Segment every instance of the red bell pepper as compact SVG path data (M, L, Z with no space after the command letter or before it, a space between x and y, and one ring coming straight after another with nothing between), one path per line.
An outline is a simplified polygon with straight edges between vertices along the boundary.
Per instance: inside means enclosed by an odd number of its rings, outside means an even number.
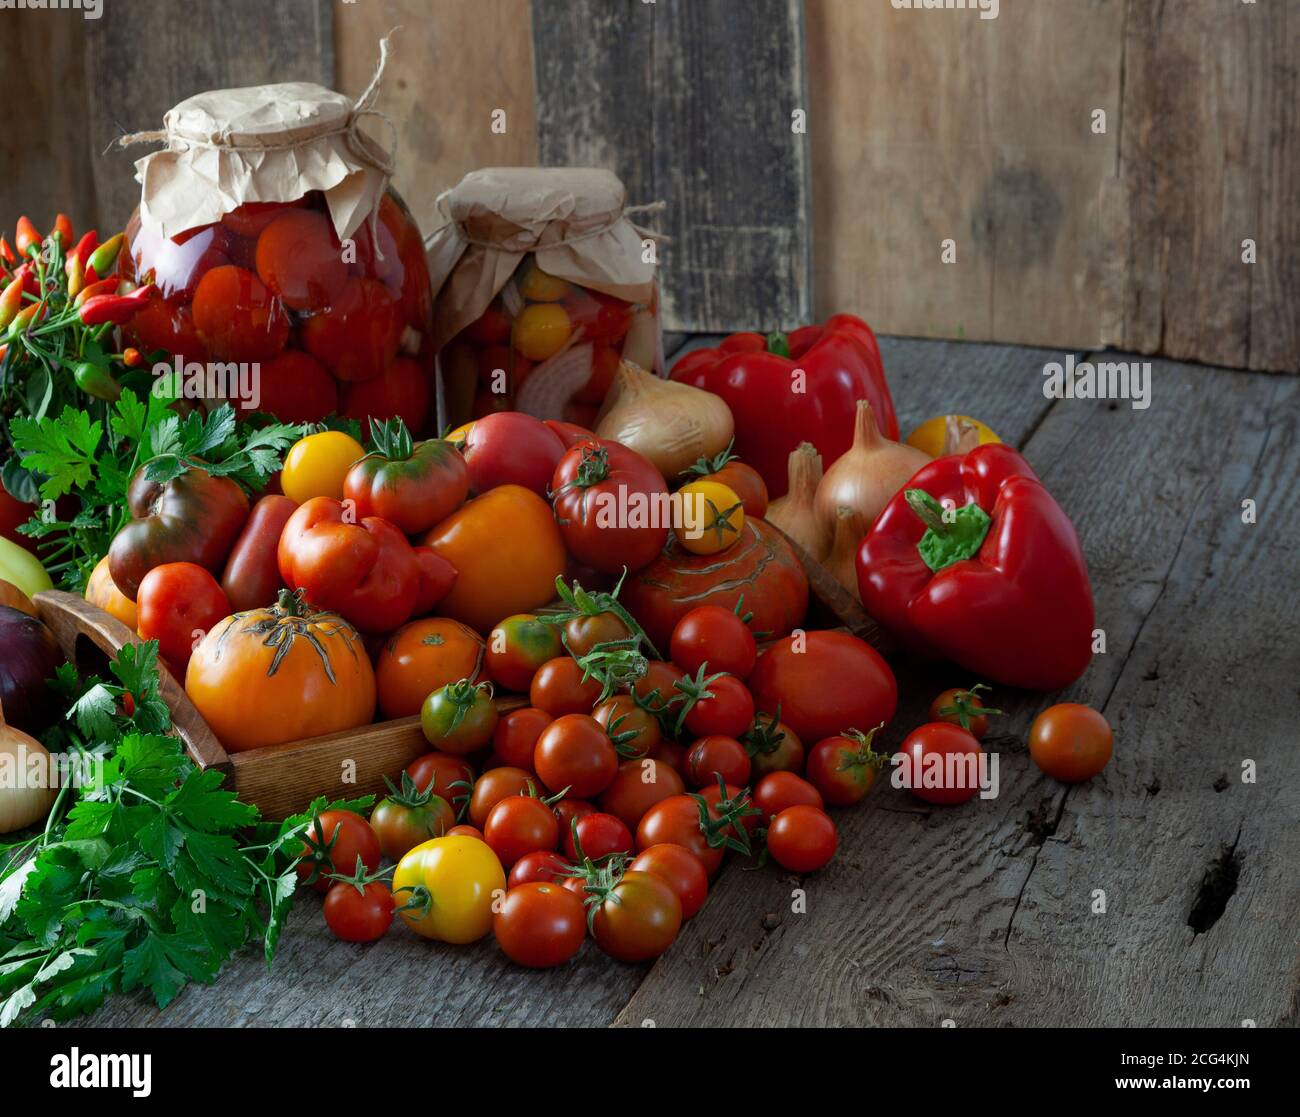
M859 549L856 562L861 600L868 611L918 653L949 658L980 678L1040 691L1060 689L1078 678L1090 662L1094 627L1094 605L1085 560L1072 523L1022 457L1006 445L988 444L961 455L943 457L921 468L880 514Z
M288 520L279 541L278 559L281 576L288 588L304 591L307 599L317 608L336 612L363 632L388 632L401 626L420 608L432 608L434 595L429 580L435 575L396 527L379 517L354 518L348 505L329 497L315 497L302 504Z
M852 446L857 400L869 401L882 434L897 441L899 429L877 342L871 328L859 317L843 314L831 317L823 326L806 326L787 334L742 333L729 336L718 348L692 351L675 364L671 378L720 395L730 406L736 426L735 454L760 472L773 499L787 494L788 455L804 440L814 443L827 468Z

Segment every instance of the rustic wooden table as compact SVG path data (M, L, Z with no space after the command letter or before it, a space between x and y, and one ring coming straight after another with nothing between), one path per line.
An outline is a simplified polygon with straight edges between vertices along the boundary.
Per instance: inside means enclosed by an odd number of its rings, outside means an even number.
M1300 379L1154 362L1150 409L1136 411L1125 402L1048 401L1041 392L1043 364L1065 356L1043 350L887 339L882 348L904 429L933 414L959 410L980 416L1023 452L1073 519L1087 552L1107 649L1067 694L1046 696L1000 692L1001 795L957 808L929 808L885 784L861 808L839 812L841 852L826 872L804 879L729 863L704 907L664 958L643 968L613 963L591 945L568 967L536 974L507 963L490 939L469 949L432 944L398 930L370 948L335 942L324 928L316 898L304 898L285 933L272 974L250 949L209 988L192 987L163 1013L140 999L118 998L88 1021L91 1026L627 1026L914 1025L1002 1026L1295 1025L1297 1021L1297 928L1300 924L1300 760L1296 726L1300 646L1293 633L1300 582ZM1044 777L1029 762L1023 738L1035 713L1060 698L1101 708L1116 731L1116 756L1100 778L1071 789ZM963 672L899 667L903 703L885 744L896 745L941 687L972 682ZM791 911L794 889L806 891L806 914ZM1254 500L1258 522L1243 523L1244 500Z

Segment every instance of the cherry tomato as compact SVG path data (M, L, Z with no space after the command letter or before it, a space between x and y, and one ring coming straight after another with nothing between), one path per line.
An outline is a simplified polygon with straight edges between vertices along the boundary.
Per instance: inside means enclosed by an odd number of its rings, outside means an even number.
M1065 703L1051 706L1036 717L1031 727L1029 738L1030 755L1036 765L1046 774L1065 783L1081 782L1091 778L1104 769L1111 757L1113 749L1113 733L1106 719L1097 711L1083 704Z
M593 812L577 819L564 836L564 849L569 860L576 863L585 858L594 861L613 853L631 853L633 846L633 836L628 826L620 819L609 813ZM576 826L577 842L573 839ZM581 855L577 848L581 845Z
M773 817L788 807L798 805L808 805L820 808L825 804L822 796L812 784L794 773L786 771L775 771L760 779L754 790L753 799L754 805L760 810L765 821L770 824Z
M139 635L146 640L157 639L161 656L183 670L187 664L196 645L209 630L231 614L231 606L221 586L207 569L194 563L179 562L155 566L141 581L137 595L137 622Z
M930 704L929 715L931 721L944 721L961 726L978 739L982 739L987 731L989 714L1000 714L1004 712L986 707L977 692L990 689L984 684L976 684L968 690L955 688L944 691Z
M532 770L535 745L542 732L554 719L545 711L532 707L524 707L509 712L500 719L493 734L493 753L504 765L527 770Z
M399 860L409 850L431 838L443 836L455 823L455 811L447 799L433 793L418 790L408 775L401 789L392 793L377 804L371 814L370 823L378 837L383 854L394 861Z
M654 700L657 705L668 701L678 694L675 684L684 678L685 674L675 663L656 660L648 660L646 675L636 681L632 691L644 701Z
M337 938L350 942L373 942L383 937L393 922L396 905L388 885L377 881L364 884L362 890L350 883L336 882L328 890L323 905L323 913L327 925Z
M631 830L635 830L648 810L658 802L685 792L685 784L682 777L676 770L660 759L644 758L622 761L613 780L600 797L601 809L618 818Z
M572 867L559 853L549 850L537 850L522 856L511 869L508 876L508 886L513 888L520 884L532 882L547 883L563 883Z
M762 813L752 806L752 796L749 789L730 784L719 785L716 781L712 786L701 789L698 793L710 808L712 813L720 815L726 813L735 819L732 825L726 828L726 835L739 836L737 825L741 826L747 835L753 833L759 825Z
M654 845L665 843L679 845L693 853L702 863L711 878L721 865L726 850L720 833L726 826L717 826L717 811L706 803L704 807L710 820L710 829L707 833L701 821L702 808L696 796L682 794L668 797L650 807L639 822L636 835L637 849L643 851ZM711 839L716 839L717 845L711 844Z
M618 770L618 757L614 746L604 728L593 718L584 714L565 714L546 727L539 738L534 753L534 768L540 778L547 786L562 789L579 798L589 798L599 794L611 784Z
M493 931L502 951L514 962L532 968L546 968L562 964L575 956L581 947L586 934L586 915L582 901L570 891L554 883L529 882L510 888L493 918Z
M627 962L643 962L663 954L676 938L682 922L682 905L675 891L662 877L646 872L628 871L607 897L596 906L592 926L593 936L602 950L615 959Z
M665 739L661 743L656 753L656 759L676 772L681 775L685 772L687 748L679 742Z
M683 921L689 920L703 906L708 894L708 875L699 858L683 847L667 843L648 847L629 864L629 871L647 872L664 880L675 892L681 904Z
M475 779L474 768L462 757L434 751L418 758L405 769L418 790L431 792L457 806L468 801Z
M303 346L339 379L348 382L361 382L375 379L383 374L396 357L405 323L401 304L380 280L361 277L349 279L338 297L329 308L306 319L301 330Z
M725 674L714 678L697 675L694 692L700 696L688 709L685 719L685 726L696 736L720 735L739 738L750 728L754 719L754 704L752 696L742 681L734 676ZM702 688L697 684L704 683Z
M466 824L459 824L447 831L447 836L471 837L483 842L483 834L477 827Z
M573 820L581 818L596 812L597 807L589 801L582 799L570 798L566 796L555 803L553 808L560 826L560 833L565 834L570 832Z
M498 803L515 795L543 795L546 791L537 776L520 768L490 768L474 781L474 789L469 798L469 820L481 830L486 829L488 817Z
M980 792L978 761L983 752L977 740L967 731L945 722L932 722L921 726L907 736L900 749L906 761L905 783L916 797L927 802L946 805L966 802Z
M421 728L430 745L442 751L460 755L473 752L483 747L491 740L499 719L489 684L476 684L466 679L440 688L429 695L421 710Z
M632 759L638 759L655 753L662 739L662 733L657 719L627 695L618 695L608 699L595 708L593 716L617 742L617 747L621 757Z
M231 264L209 270L199 283L191 307L195 328L213 356L221 360L247 363L269 361L284 348L289 332L289 321L280 304L257 276L245 269Z
M816 806L801 804L788 807L775 816L768 830L767 840L769 853L777 863L788 870L799 873L815 872L828 864L835 852L838 844L836 829L828 815Z
M800 738L774 715L765 719L760 713L749 731L742 739L750 755L753 775L760 777L778 771L788 771L798 774L803 772L805 764L805 750Z
M532 796L518 795L505 798L496 803L488 814L483 830L484 839L497 855L504 868L509 869L527 853L551 851L557 847L560 838L558 821L551 807L542 800Z
M307 827L297 870L300 880L311 885L319 892L327 892L333 883L326 874L352 875L356 872L358 857L367 873L374 873L379 867L382 853L378 837L367 821L356 813L344 810L329 810L319 814Z
M714 785L719 774L726 783L742 786L748 783L751 770L751 762L744 746L735 738L722 735L709 735L698 739L689 749L686 759L686 777L694 788L702 788Z
M519 293L529 302L559 302L568 294L570 287L568 283L545 272L534 262L519 283Z
M585 656L599 644L627 640L631 634L624 622L614 613L604 612L599 614L578 616L567 622L564 629L564 642L571 654L576 657Z
M707 663L710 672L725 672L744 680L755 667L757 655L756 642L747 624L733 611L712 604L693 609L683 616L674 629L671 640L671 660L682 667L687 674L694 675Z
M259 235L256 250L257 275L271 292L290 308L301 311L316 311L328 306L340 295L348 278L348 265L343 261L342 250L331 221L322 213L306 209L287 210L273 219Z
M588 714L599 700L602 686L595 678L583 681L583 670L570 656L562 656L547 661L536 672L529 689L530 703L557 718L571 714Z
M533 678L542 665L552 659L562 656L564 651L559 628L555 625L546 624L533 614L517 614L501 620L492 630L487 641L486 663L488 675L505 689L520 693L528 693Z
M830 805L838 806L849 805L861 801L873 785L878 771L889 761L886 756L873 750L872 745L874 730L869 735L854 731L826 738L816 744L808 755L806 777Z
M725 485L711 480L689 482L678 491L683 507L683 524L674 526L674 531L681 546L688 552L698 555L715 555L726 551L738 541L744 528L745 514L743 503L737 494Z
M541 362L555 355L569 341L573 328L566 309L557 303L535 303L525 307L513 323L512 344L519 353L530 360Z

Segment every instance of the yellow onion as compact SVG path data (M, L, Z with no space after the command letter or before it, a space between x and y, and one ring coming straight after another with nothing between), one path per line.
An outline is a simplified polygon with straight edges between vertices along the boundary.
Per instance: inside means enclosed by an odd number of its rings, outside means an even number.
M822 458L812 443L804 442L790 453L788 460L788 490L786 495L774 501L769 505L765 518L798 544L816 561L825 560L831 544L831 530L820 521L815 508L815 496L823 476Z
M851 448L831 466L818 486L815 501L816 514L824 530L833 536L840 508L848 508L856 512L867 530L894 494L921 468L931 462L929 456L913 447L886 439L880 432L869 403L861 399L857 405L854 440Z

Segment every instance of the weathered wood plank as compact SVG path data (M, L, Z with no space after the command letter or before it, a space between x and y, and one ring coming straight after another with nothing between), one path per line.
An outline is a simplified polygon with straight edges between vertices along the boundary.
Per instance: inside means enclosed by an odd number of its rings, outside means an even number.
M1114 263L1121 271L1118 304L1123 319L1103 340L1119 347L1236 367L1296 371L1300 365L1300 210L1295 183L1300 176L1300 93L1294 60L1300 55L1300 11L1290 4L1221 4L1213 0L1185 0L1177 5L1129 2L1123 46L1124 80L1119 176L1128 236ZM1253 240L1258 262L1243 263L1243 241Z
M227 0L220 4L178 4L171 0L134 0L129 4L105 4L102 18L86 25L86 66L93 93L82 107L89 117L95 187L102 224L121 228L140 199L132 164L151 148L141 147L99 155L119 134L160 128L164 113L181 100L205 90L305 80L331 86L334 79L332 16L330 0L287 0L270 6L260 0Z
M334 38L337 61L337 89L357 97L369 83L377 60L377 41L391 30L397 29L378 107L394 121L398 140L396 185L426 235L441 222L436 210L437 196L470 171L485 166L533 165L537 158L529 0L386 0L382 3L353 4L340 0L334 4ZM494 129L493 113L503 111L503 124Z
M534 0L533 34L537 74L539 148L543 164L608 166L624 179L631 203L666 200L669 210L648 223L673 238L660 246L665 327L671 330L702 331L788 327L808 320L811 302L808 136L792 130L792 113L806 109L802 0L751 0L747 3L644 4L636 0L573 0L562 6Z
M1087 550L1108 651L1064 697L1103 708L1117 731L1117 759L1101 778L1070 794L1031 766L1022 741L1032 717L1054 697L997 693L1010 717L998 722L1001 796L955 809L930 808L885 785L874 790L865 809L840 813L841 855L824 874L802 879L730 866L676 948L659 961L617 1021L625 1025L934 1025L948 1017L963 1025L1100 1025L1284 1023L1294 1015L1295 836L1294 744L1285 709L1261 709L1260 696L1294 691L1295 654L1280 655L1263 610L1294 610L1296 541L1294 432L1300 393L1261 378L1157 363L1150 411L1081 400L1056 403L1028 440L1027 455L1074 519ZM1203 874L1222 843L1244 851L1242 879L1223 921L1197 940L1186 923ZM903 668L903 703L885 745L896 745L940 687L971 681L960 672ZM1212 785L1223 771L1234 779L1240 755L1256 758L1268 781L1218 796ZM1268 529L1233 527L1241 497L1251 491L1270 509ZM1111 916L1090 915L1092 888L1108 888ZM1163 683L1158 705L1145 678L1157 660ZM792 889L807 890L808 915L791 914ZM1037 370L1024 391L1042 391Z

